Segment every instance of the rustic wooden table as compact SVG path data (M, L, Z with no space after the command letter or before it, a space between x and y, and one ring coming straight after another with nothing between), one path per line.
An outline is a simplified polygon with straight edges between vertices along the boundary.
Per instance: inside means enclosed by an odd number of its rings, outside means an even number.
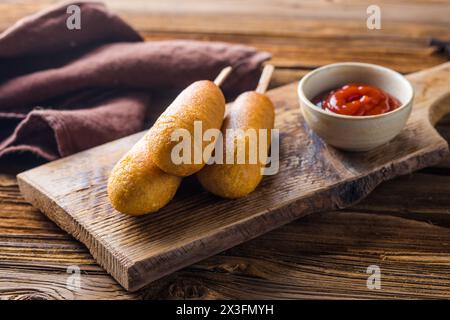
M314 214L168 276L135 293L127 293L97 265L85 247L62 231L42 214L25 202L19 192L15 177L11 173L17 165L13 163L1 163L0 176L0 297L16 299L168 299L189 298L207 299L224 298L248 299L285 298L450 298L450 158L437 166L382 184L363 202L347 210ZM278 67L272 86L277 86L297 80L308 71L323 64L339 61L361 61L381 64L407 74L445 62L445 56L428 46L430 36L450 40L450 0L376 1L381 8L382 30L368 30L366 24L368 3L362 0L324 1L304 0L262 1L221 1L189 0L177 1L111 0L106 2L149 40L183 38L244 43L272 53L274 64ZM5 29L19 18L59 1L41 0L13 0L0 3L0 30ZM381 271L381 290L371 290L366 287L368 265L378 265ZM67 268L73 264L81 268L81 290L72 291L66 286L68 278ZM450 116L438 123L439 132L450 141Z

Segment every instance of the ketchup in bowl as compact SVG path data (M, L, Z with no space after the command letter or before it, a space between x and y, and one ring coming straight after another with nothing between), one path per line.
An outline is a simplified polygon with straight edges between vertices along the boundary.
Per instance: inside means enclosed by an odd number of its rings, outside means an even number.
M382 114L396 109L401 105L400 101L390 95L382 90L374 86L362 84L347 84L342 87L320 95L313 100L314 104L323 109L339 114L353 116L369 116Z

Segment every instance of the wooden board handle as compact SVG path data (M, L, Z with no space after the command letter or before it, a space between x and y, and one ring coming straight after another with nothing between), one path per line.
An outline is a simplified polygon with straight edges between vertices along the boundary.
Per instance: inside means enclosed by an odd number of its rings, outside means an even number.
M428 108L428 112L429 120L431 125L435 126L437 122L441 119L446 115L450 113L450 92L448 92L442 95L431 104L430 104Z
M411 74L407 76L408 80L414 83L415 93L416 98L415 99L413 108L418 109L423 108L429 119L431 125L433 126L443 117L450 112L450 62L448 62L429 69Z

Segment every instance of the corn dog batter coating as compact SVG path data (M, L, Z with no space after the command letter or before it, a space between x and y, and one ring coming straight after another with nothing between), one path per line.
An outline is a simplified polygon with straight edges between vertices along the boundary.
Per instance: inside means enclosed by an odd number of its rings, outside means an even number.
M255 164L249 164L249 159L248 154L249 148L248 137L244 136L227 135L226 129L240 129L244 130L251 129L268 129L268 147L270 144L270 131L274 126L274 107L271 101L266 95L252 91L241 94L230 108L222 126L222 133L224 136L224 156L227 150L233 150L235 160L234 164L216 164L208 165L197 174L198 179L204 188L214 194L226 198L238 198L243 197L254 191L262 179L261 169L266 158L260 160ZM237 146L240 142L245 143L246 158L245 164L236 164L237 150Z
M181 182L181 178L165 173L156 166L152 160L149 148L149 137L148 133L114 166L108 181L108 195L113 207L120 212L131 215L141 215L157 211L168 203L174 196Z
M200 163L195 163L194 154L194 121L201 121L203 132L211 128L220 129L222 124L225 110L225 99L220 88L211 81L204 80L195 82L181 92L178 96L166 110L157 120L149 132L149 150L156 165L162 170L170 174L180 176L187 176L193 174L203 168L205 164L203 156ZM176 164L172 161L171 154L173 147L179 143L179 141L171 141L171 134L178 129L185 129L189 131L191 138L191 159L190 163L186 163ZM202 151L209 143L207 140L202 143Z

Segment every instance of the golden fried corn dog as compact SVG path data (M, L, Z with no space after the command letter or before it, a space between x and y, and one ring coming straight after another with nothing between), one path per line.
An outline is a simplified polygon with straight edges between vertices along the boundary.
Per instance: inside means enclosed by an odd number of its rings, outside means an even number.
M153 126L114 167L109 177L107 191L112 206L117 210L123 213L133 215L140 215L157 211L168 203L174 196L182 180L181 176L190 175L204 166L202 158L200 163L174 164L171 159L172 148L179 142L172 140L172 133L178 129L183 129L194 135L194 121L201 121L203 130L211 128L220 128L223 121L225 105L225 100L219 86L231 71L231 67L226 67L219 75L214 82L208 81L197 81L184 90L180 94L158 119Z
M210 81L205 80L195 82L185 89L180 94L157 120L149 132L149 148L152 154L152 158L157 166L164 171L170 174L178 176L188 176L200 170L205 164L202 157L198 162L194 157L194 121L201 123L203 131L213 128L220 129L223 121L225 109L225 99L221 90L216 84ZM189 163L182 163L178 164L174 163L171 153L174 147L179 141L172 141L171 137L174 132L179 129L183 129L187 130L192 138L191 145L191 155ZM202 142L202 150L209 142Z
M112 171L109 178L107 191L111 203L114 208L120 212L131 215L141 215L157 211L168 203L174 196L181 182L182 178L168 174L159 169L153 162L149 148L149 132L137 142L129 152L127 152L115 166Z
M240 135L235 135L229 136L226 129L255 129L257 133L259 129L268 129L267 138L270 146L270 131L274 126L274 106L268 97L261 93L252 91L241 94L236 100L230 108L222 126L222 133L224 137L224 149L223 154L225 155L227 149L232 151L236 161L237 147L238 143L245 143L245 147L246 155L245 164L216 164L208 165L199 172L197 174L198 179L204 188L214 194L226 198L237 198L245 196L255 190L262 178L261 169L264 165L266 159L262 159L254 164L250 164L248 155L249 147L248 139L244 136Z

